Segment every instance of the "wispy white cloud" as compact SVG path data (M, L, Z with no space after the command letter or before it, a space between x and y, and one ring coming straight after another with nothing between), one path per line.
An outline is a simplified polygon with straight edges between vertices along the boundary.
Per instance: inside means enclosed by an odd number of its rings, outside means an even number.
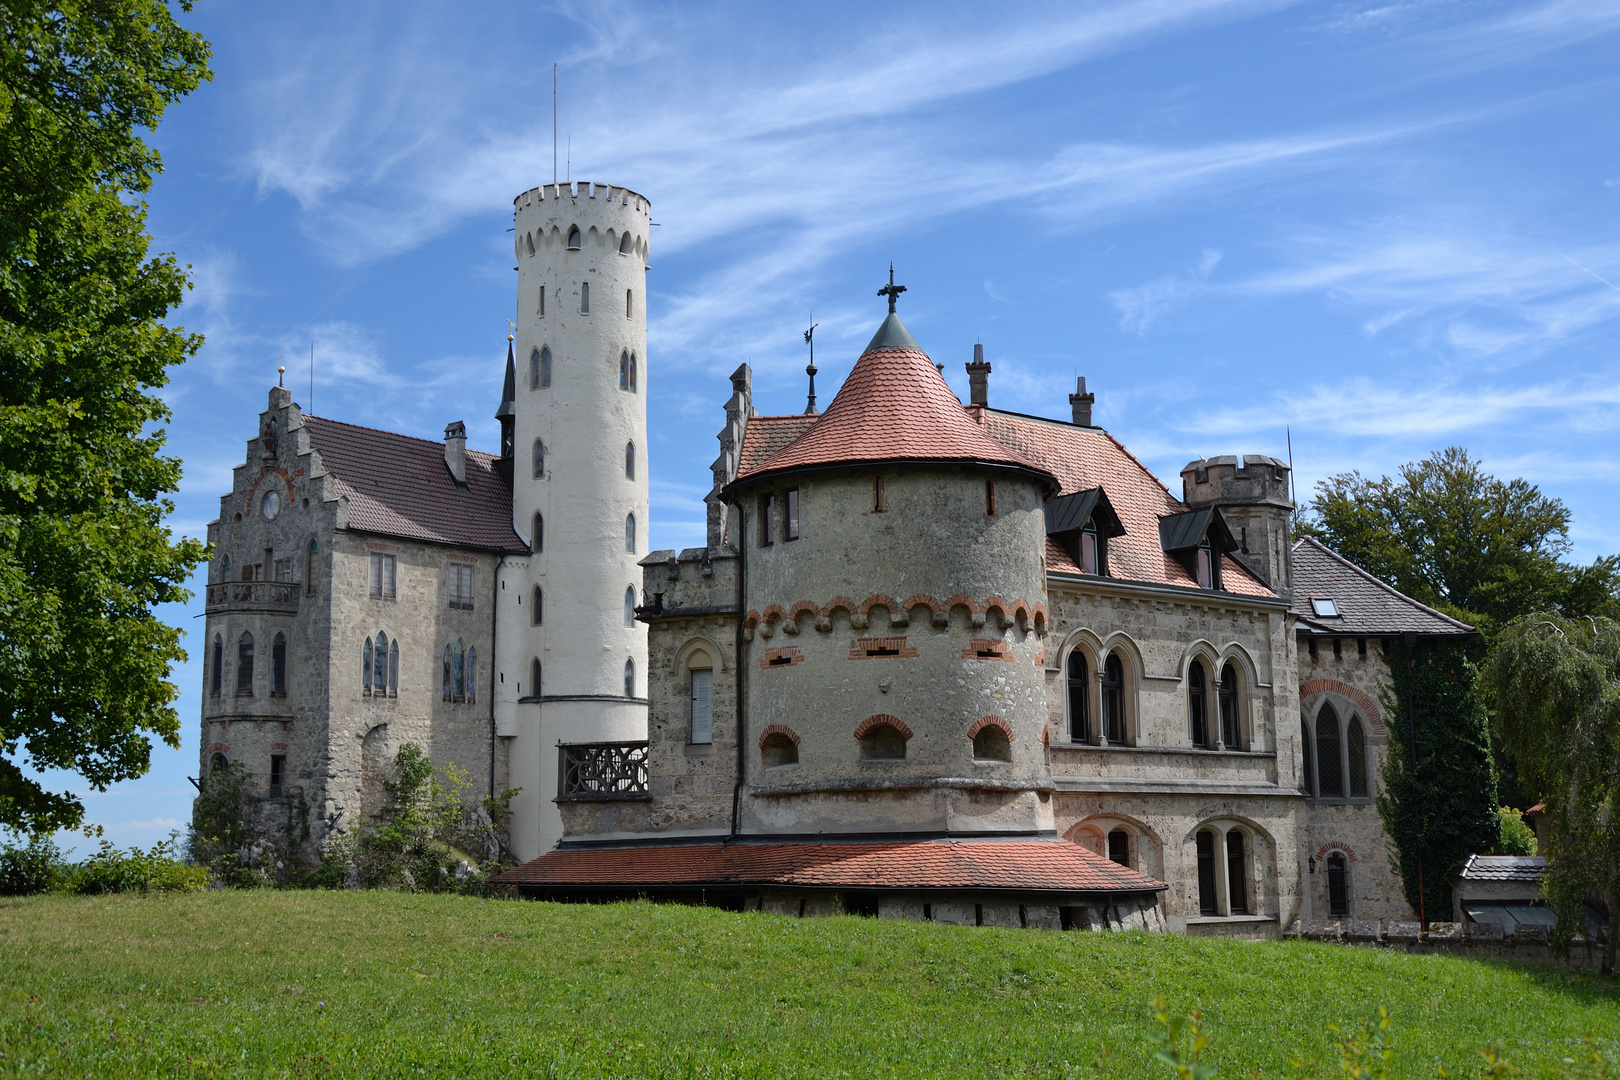
M1218 250L1206 249L1197 264L1187 272L1163 276L1134 287L1114 290L1106 297L1119 313L1121 329L1143 335L1153 323L1174 309L1182 306L1208 291L1209 276L1223 257Z

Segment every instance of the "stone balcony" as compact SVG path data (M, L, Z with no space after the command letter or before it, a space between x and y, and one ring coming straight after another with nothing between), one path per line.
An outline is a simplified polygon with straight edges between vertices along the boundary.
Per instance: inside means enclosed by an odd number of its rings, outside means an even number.
M210 614L262 612L280 614L296 614L299 607L301 585L296 582L251 581L210 583L206 587L205 611Z

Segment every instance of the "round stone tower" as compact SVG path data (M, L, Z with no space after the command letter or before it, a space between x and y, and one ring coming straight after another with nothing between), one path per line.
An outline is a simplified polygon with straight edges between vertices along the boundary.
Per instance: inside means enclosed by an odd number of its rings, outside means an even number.
M504 453L512 463L514 528L533 548L528 560L509 560L498 593L497 732L507 737L512 786L522 789L513 804L512 843L519 859L534 858L552 847L563 832L558 808L558 744L647 738L647 646L645 628L633 619L648 531L645 274L648 256L650 203L626 188L584 182L536 187L515 198L515 259L519 274L512 387L501 407Z

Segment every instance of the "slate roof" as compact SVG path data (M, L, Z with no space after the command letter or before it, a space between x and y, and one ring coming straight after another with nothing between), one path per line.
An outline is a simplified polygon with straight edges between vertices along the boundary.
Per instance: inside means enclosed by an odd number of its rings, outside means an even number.
M1460 872L1463 879L1475 881L1506 881L1539 882L1546 872L1547 859L1537 856L1488 856L1475 854L1470 856Z
M495 884L554 887L774 885L826 888L966 889L1108 893L1136 893L1164 890L1164 884L1067 841L740 842L634 846L592 849L557 849L493 878Z
M322 467L334 478L338 494L348 498L348 527L370 533L501 552L524 553L529 549L511 527L511 491L496 470L497 456L469 449L466 453L467 488L458 488L444 462L444 444L312 416L302 418Z
M1357 566L1311 536L1297 540L1292 547L1292 574L1293 596L1291 608L1300 628L1308 633L1331 636L1392 636L1411 632L1424 636L1465 636L1475 632L1473 627L1414 600ZM1339 617L1317 617L1310 602L1312 598L1333 598L1340 613Z
M829 405L793 442L739 472L738 481L782 472L875 462L956 461L998 465L1025 470L1055 487L1054 477L991 436L971 420L927 355L915 346L897 315L890 314Z
M1181 563L1161 548L1159 518L1188 512L1188 508L1119 442L1101 428L1088 428L971 405L965 410L987 433L1058 478L1063 495L1101 486L1126 532L1108 541L1109 572L1116 579L1192 588L1199 587ZM1274 593L1231 558L1223 555L1222 580L1226 592L1272 598ZM1049 572L1080 574L1081 570L1060 545L1048 538L1045 563Z

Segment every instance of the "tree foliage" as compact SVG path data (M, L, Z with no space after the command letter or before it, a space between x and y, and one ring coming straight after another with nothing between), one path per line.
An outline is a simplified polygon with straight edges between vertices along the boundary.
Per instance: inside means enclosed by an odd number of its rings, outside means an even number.
M1602 899L1610 914L1610 931L1603 956L1603 971L1613 971L1620 882L1620 622L1601 618L1569 619L1538 613L1513 622L1499 637L1489 672L1498 700L1498 727L1526 778L1543 795L1543 838L1550 865L1542 887L1559 916L1552 942L1566 953L1575 934L1585 928L1585 903L1592 894Z
M1603 561L1583 572L1561 561L1568 550L1569 511L1562 502L1522 479L1503 481L1491 475L1461 447L1452 447L1401 467L1398 476L1371 480L1354 471L1323 479L1298 527L1408 595L1478 627L1488 638L1497 626L1530 611L1576 601L1589 607L1615 591L1616 560Z
M1477 669L1467 656L1468 646L1459 642L1418 643L1408 655L1397 655L1390 667L1392 684L1383 697L1384 711L1392 718L1382 788L1377 799L1378 810L1393 844L1407 899L1414 911L1422 910L1429 919L1449 919L1452 909L1451 874L1473 853L1492 851L1500 841L1501 827L1496 804L1496 780L1489 742L1488 720L1480 691ZM1412 760L1407 731L1409 712L1416 724L1417 758ZM1419 857L1423 866L1421 900L1417 868Z
M188 286L185 272L170 255L149 258L144 205L135 199L160 169L159 155L139 136L156 125L166 107L208 78L206 41L178 25L166 0L0 0L0 704L0 823L25 829L75 827L84 809L72 794L48 791L22 767L76 771L98 790L148 768L151 734L177 747L179 726L168 669L183 657L178 632L155 619L153 606L188 598L182 585L206 553L199 542L173 539L164 523L181 464L161 454L168 411L152 390L167 383L167 369L196 352L201 339L162 322Z

